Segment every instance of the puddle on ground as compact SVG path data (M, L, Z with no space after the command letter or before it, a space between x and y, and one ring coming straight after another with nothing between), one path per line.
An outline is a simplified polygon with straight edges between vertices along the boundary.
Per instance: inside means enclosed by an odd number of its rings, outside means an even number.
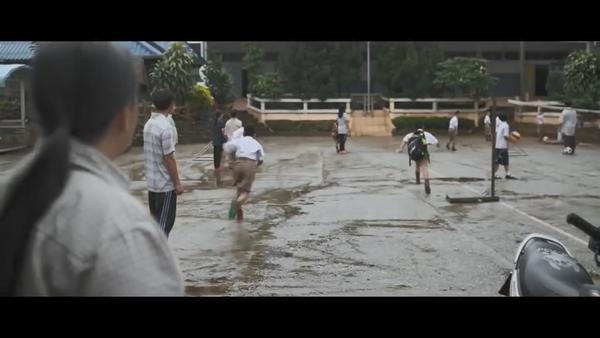
M440 229L453 230L443 219L437 218L431 219L403 219L381 220L355 220L346 224L346 227L373 227L396 228L419 229Z
M449 182L471 182L486 181L486 179L484 178L470 177L440 177L436 178L431 178L431 180L435 180Z

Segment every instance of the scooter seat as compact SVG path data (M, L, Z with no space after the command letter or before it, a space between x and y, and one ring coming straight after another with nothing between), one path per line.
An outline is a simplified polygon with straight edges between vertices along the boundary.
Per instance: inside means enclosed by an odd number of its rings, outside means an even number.
M518 261L517 266L519 282L519 291L522 296L547 297L558 296L570 296L575 297L580 296L585 285L593 285L593 281L583 266L572 257L557 243L546 239L538 238L533 238L526 244Z

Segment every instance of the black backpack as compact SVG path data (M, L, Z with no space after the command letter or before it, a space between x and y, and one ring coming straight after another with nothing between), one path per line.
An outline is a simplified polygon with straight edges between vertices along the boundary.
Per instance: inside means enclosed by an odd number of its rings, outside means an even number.
M423 132L415 132L411 137L408 142L409 165L411 164L411 160L413 161L417 161L421 160L426 157L427 153L427 146L424 134Z

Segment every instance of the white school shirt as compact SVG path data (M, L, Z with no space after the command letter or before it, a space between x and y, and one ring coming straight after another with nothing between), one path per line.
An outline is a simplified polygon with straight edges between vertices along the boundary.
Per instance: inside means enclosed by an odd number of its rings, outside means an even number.
M508 147L508 141L504 138L509 136L509 126L507 122L504 122L500 121L500 124L496 126L496 144L495 148L498 149L507 149Z
M230 118L226 123L224 129L226 137L227 135L228 140L231 140L233 136L233 132L242 127L242 121L237 118Z
M454 130L458 129L458 118L457 116L453 116L450 121L449 125L449 129L454 129Z
M239 128L233 132L232 137L232 139L235 139L243 137L244 129L244 127L241 127Z
M245 158L253 160L263 160L264 156L264 150L262 146L252 137L248 136L244 136L239 138L231 140L223 145L223 149L227 154L235 153L235 158Z
M571 108L565 108L561 113L559 120L561 124L560 131L567 136L574 136L576 128L577 120L577 116L576 111Z
M424 133L427 144L431 145L435 145L439 142L436 137L431 134L431 133L424 131ZM408 134L403 138L403 142L406 143L408 142L410 138L414 135L414 132L412 132Z
M489 126L490 124L491 126L491 120L489 115L486 115L484 119L484 124Z

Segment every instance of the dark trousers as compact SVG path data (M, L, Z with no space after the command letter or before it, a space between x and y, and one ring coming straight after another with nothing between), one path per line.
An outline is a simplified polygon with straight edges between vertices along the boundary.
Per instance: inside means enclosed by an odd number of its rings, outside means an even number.
M223 146L221 145L214 145L213 148L213 152L214 168L216 169L220 167L223 150Z
M338 134L338 137L339 151L345 151L345 145L347 138L347 134Z
M568 136L564 134L562 134L562 138L564 143L564 147L569 147L573 149L573 154L575 151L575 144L576 146L575 136Z
M150 192L149 190L148 194L149 208L152 215L157 222L162 231L168 236L173 227L176 214L176 207L177 195L175 191L164 192L160 193Z

